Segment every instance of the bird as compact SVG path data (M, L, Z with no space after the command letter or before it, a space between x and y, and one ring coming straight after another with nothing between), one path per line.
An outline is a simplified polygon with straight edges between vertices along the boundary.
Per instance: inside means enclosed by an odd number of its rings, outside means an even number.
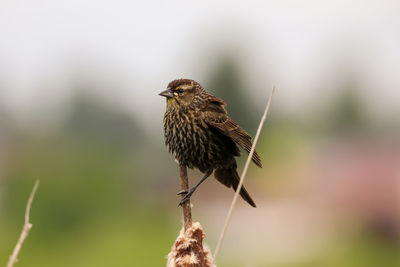
M188 201L199 186L204 181L214 172L214 178L228 188L232 187L235 192L239 184L240 178L237 171L237 165L235 157L240 156L239 146L249 154L252 146L252 137L228 116L226 109L227 104L221 99L210 94L197 82L191 79L176 79L169 83L166 90L158 94L166 98L166 111L163 119L165 143L169 151L180 164L192 169L196 168L204 174L197 184L187 191L182 191L178 193L184 195L179 204L180 205ZM257 207L255 203L243 185L239 193L244 200L253 207ZM263 168L260 157L255 150L251 160L259 167Z

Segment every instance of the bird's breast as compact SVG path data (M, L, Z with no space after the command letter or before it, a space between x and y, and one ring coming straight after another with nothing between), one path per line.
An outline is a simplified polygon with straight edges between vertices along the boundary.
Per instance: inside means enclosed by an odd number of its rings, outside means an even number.
M206 160L207 155L209 135L208 126L202 121L200 117L190 113L166 112L164 119L165 142L169 149L169 150L179 162L184 164L191 168L195 167L199 167L200 162L202 162Z

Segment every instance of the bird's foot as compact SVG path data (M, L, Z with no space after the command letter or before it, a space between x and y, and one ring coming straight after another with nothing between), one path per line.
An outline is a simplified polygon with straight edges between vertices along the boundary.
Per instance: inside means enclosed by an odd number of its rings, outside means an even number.
M181 206L190 199L193 193L195 192L196 188L192 188L187 192L186 193L183 189L182 191L178 193L185 194L185 195L181 200L178 205L178 207Z
M177 195L184 195L188 193L188 191L186 190L182 190L178 192Z

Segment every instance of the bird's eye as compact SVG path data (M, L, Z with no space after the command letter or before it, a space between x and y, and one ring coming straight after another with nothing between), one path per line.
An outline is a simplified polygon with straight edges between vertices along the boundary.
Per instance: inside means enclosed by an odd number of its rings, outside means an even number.
M178 89L174 92L177 92L179 94L183 93L184 90L182 89Z

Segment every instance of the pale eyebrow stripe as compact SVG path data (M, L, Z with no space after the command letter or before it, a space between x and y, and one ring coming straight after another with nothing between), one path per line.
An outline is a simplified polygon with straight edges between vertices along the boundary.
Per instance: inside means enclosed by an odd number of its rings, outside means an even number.
M189 85L185 84L187 85L182 85L176 88L179 89L184 89L182 90L192 89L192 85Z

